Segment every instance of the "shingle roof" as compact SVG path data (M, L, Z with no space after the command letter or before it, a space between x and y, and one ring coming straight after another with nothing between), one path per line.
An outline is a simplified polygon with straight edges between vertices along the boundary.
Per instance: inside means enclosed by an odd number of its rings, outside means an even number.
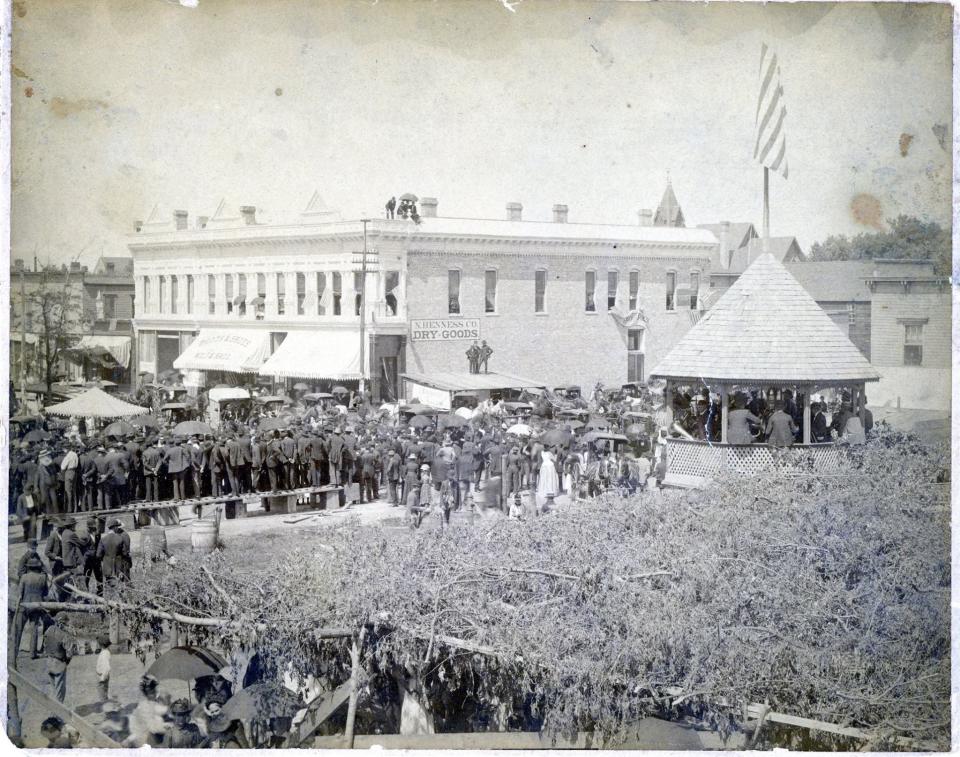
M785 264L788 271L811 295L818 302L869 302L872 296L865 280L872 275L874 267L872 261L839 261L798 262Z
M757 237L750 240L744 247L733 251L730 266L730 271L743 271L747 269L751 262L759 258L764 252L764 239ZM803 254L795 237L789 236L787 237L772 237L767 240L766 251L779 261L783 262L794 247L799 253Z
M651 373L651 377L689 379L732 383L821 385L878 380L879 375L812 297L771 254L764 254L753 263Z
M663 195L655 215L654 220L654 226L685 227L685 222L682 210L676 197L669 179Z

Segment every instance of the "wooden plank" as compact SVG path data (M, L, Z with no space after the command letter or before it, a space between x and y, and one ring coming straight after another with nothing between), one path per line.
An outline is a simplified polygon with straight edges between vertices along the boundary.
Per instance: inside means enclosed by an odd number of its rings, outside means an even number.
M341 706L347 702L350 696L352 679L342 684L332 692L320 696L309 705L305 718L288 735L283 748L298 748ZM342 746L342 737L338 736L338 746Z
M88 747L111 748L122 748L123 745L115 741L60 702L50 697L15 669L8 668L9 683L16 687L19 701L25 698L33 699L47 711L58 716L68 725L75 729Z

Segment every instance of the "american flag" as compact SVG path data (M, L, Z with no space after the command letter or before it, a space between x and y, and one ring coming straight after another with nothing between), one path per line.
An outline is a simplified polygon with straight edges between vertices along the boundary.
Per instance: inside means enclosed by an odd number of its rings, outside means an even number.
M776 54L763 43L759 71L759 82L760 86L756 114L756 140L754 158L762 165L781 174L786 179L788 175L788 165L786 157L785 121L786 111L783 100L783 89L780 83L780 70Z

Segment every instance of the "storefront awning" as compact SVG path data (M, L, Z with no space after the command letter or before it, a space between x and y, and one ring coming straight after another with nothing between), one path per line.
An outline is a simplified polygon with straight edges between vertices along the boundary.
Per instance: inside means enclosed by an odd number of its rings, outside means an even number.
M114 361L123 368L129 368L131 353L131 337L115 335L84 335L72 349L78 351L89 351L95 353L102 350L110 354Z
M360 334L353 330L321 329L316 331L290 332L277 350L258 371L260 375L281 378L300 378L342 380L360 379Z
M198 336L174 362L172 367L181 371L220 371L240 373L256 373L269 355L270 347L270 332L258 330L229 330L201 329Z

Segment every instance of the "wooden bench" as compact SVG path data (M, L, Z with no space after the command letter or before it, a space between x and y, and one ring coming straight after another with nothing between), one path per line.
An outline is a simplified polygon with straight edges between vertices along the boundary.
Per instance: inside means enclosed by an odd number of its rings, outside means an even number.
M270 511L275 503L280 511L289 514L296 512L299 501L305 495L309 497L309 506L314 507L322 507L326 509L334 509L343 505L343 486L328 485L319 487L306 487L297 489L272 492L261 492L256 495L260 498L264 511Z

